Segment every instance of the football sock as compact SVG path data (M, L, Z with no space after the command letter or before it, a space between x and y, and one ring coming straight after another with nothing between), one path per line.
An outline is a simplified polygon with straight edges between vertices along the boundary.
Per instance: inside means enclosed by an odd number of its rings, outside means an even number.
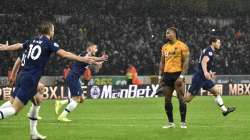
M38 107L36 108L36 112L37 118L39 116L39 112L41 107L40 105L35 107Z
M181 117L181 122L185 122L186 120L186 115L187 107L185 101L180 99L179 102L179 109Z
M0 109L0 120L3 119L8 118L14 115L16 112L14 108L15 107L9 106L11 107L8 107Z
M29 114L28 112L30 118L32 115L34 119L34 117L37 118L38 117L38 113L40 109L40 106L37 106L33 104L32 105L29 110Z
M215 98L215 102L216 102L223 112L227 111L227 108L226 108L220 95L217 95Z
M12 105L10 101L7 101L0 106L0 109L12 106Z
M173 113L172 110L173 112L173 107L171 102L169 103L170 102L166 103L165 104L165 109L169 122L173 122Z
M37 114L38 116L37 111L38 106L35 106L33 103L32 106L30 108L29 112L30 126L30 134L32 135L36 135L38 133L37 130L37 125L38 121L37 120Z
M69 113L74 110L77 106L78 104L75 100L71 99L70 98L70 103L68 104L64 110L61 115L65 117L69 114L67 113Z

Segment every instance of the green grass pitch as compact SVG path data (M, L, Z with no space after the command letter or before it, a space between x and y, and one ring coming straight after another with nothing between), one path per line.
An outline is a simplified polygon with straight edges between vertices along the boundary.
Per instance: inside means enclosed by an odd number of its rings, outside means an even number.
M57 122L54 110L54 101L47 101L42 104L40 115L44 118L39 122L38 129L41 134L46 135L48 140L187 140L245 140L250 139L250 96L233 96L235 97L224 96L223 98L226 105L233 105L237 107L237 111L224 118L215 103L213 97L198 97L194 99L192 103L188 104L187 123L189 129L182 129L179 127L180 119L178 103L176 98L173 99L174 107L174 117L177 128L171 129L164 129L160 128L166 123L166 117L163 106L164 98L145 99L123 99L101 100L86 100L84 104L80 104L76 110L69 115L69 118L73 120L73 122L67 123ZM6 120L0 120L0 140L25 140L29 139L29 130L28 119L25 117L29 107L29 104L19 115Z

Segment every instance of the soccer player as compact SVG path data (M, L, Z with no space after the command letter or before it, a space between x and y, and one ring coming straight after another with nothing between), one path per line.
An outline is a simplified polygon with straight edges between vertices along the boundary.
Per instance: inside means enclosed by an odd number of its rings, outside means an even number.
M84 100L84 98L82 95L82 91L80 81L79 81L82 74L90 65L88 63L80 62L76 62L72 64L72 68L66 78L66 84L71 94L71 98L67 100L56 101L55 104L55 110L56 114L58 114L60 109L62 106L63 105L67 104L67 105L63 111L59 116L58 119L59 121L70 122L71 120L67 118L67 115L75 109L80 102L81 104ZM79 55L82 56L94 57L97 51L98 51L97 46L96 44L89 42L87 43L86 52L83 53ZM95 67L95 71L99 71L103 62L104 61L100 62L97 62L99 63L95 66L91 66L94 67ZM107 55L103 54L103 57L107 57Z
M19 77L17 81L20 85L15 88L16 96L12 105L12 106L0 109L0 119L8 118L18 113L28 102L36 94L36 90L37 86L42 74L43 74L44 68L49 59L49 58L52 53L56 53L60 57L78 61L88 63L96 63L96 60L106 60L102 58L96 59L85 56L85 57L78 56L72 53L59 48L58 44L52 40L54 35L54 25L49 22L42 22L39 28L40 36L34 38L23 43L19 43L12 45L0 45L0 51L13 51L21 49L25 50L23 55L21 64L23 67L19 73ZM37 117L34 112L30 119L31 134L31 139L44 139L47 137L39 135L36 129L37 123Z
M211 80L215 78L215 72L212 71L213 65L214 55L215 51L221 48L221 43L220 39L216 38L217 37L212 37L209 42L210 44L210 46L204 49L203 50L201 53L199 63L197 72L193 75L191 87L189 88L187 93L185 97L185 101L188 102L190 102L198 93L201 88L207 90L213 94L215 98L215 102L217 103L221 110L223 115L226 116L231 112L235 111L235 107L230 107L226 108L221 97L219 92L215 87L215 85L213 81Z
M29 111L27 115L29 117L32 112L34 112L38 115L36 115L38 120L42 119L43 118L39 116L40 105L43 99L43 94L45 91L45 87L43 83L39 82L37 88L37 93L31 101L32 101L32 106L31 106ZM9 86L13 87L14 83L15 83L18 72L21 66L21 59L22 58L18 57L15 63L11 72L11 77L9 82ZM5 102L5 103L0 106L0 110L2 108L9 107L11 106L14 100L16 92L15 92L11 94L10 100ZM18 82L17 85L19 84Z
M184 43L177 39L177 29L173 27L171 27L166 30L166 37L168 41L162 48L161 60L160 64L159 77L160 84L163 90L162 91L165 96L165 109L168 119L168 123L162 127L165 128L174 128L175 126L173 116L172 95L174 90L176 90L178 99L179 101L179 109L181 117L181 122L180 127L183 128L187 128L186 123L186 104L184 99L185 89L184 75L185 75L188 69L189 55L189 50L188 46Z

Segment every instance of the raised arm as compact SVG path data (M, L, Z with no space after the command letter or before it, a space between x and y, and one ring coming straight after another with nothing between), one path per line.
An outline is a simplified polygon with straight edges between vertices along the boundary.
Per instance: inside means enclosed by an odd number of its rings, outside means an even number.
M68 59L82 62L92 64L96 64L96 61L92 59L87 56L84 57L78 56L70 52L66 51L62 49L61 49L57 51L56 54L61 57L63 58L67 58Z

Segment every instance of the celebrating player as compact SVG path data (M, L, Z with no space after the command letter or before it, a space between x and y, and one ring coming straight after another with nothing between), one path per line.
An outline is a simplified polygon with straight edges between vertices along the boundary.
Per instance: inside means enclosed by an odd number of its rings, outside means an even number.
M0 51L12 51L21 49L25 50L23 55L21 64L23 67L19 73L19 77L16 83L21 83L15 88L16 96L12 105L12 106L0 109L0 119L4 119L14 115L18 113L28 102L36 94L36 90L37 86L42 74L43 74L44 68L49 59L49 58L52 53L56 53L58 56L69 59L87 63L96 63L96 60L102 61L106 60L102 58L98 59L90 58L87 56L82 57L66 51L62 49L60 49L58 44L52 40L54 33L54 25L49 22L42 22L39 28L40 36L36 37L33 39L27 41L23 44L19 43L12 45L0 45ZM34 113L30 118L31 123L30 124L31 130L33 130L37 124L37 117ZM31 131L31 139L44 139L47 137L41 135L36 131Z
M59 101L56 101L55 106L55 111L57 115L59 113L59 109L63 106L62 105L69 103L68 104L61 114L59 115L58 119L59 121L70 122L71 120L67 118L67 115L71 112L76 108L78 104L84 101L84 97L82 95L82 91L80 81L80 77L89 66L89 64L88 63L80 62L76 62L72 64L72 68L66 78L66 84L68 87L70 91L71 95L71 99ZM87 51L82 54L79 55L82 56L94 57L97 51L98 51L97 46L96 44L89 42L87 44L86 50ZM97 64L95 67L96 69L94 70L98 71L100 69L103 62L104 61L100 62L97 62ZM104 53L102 57L108 57Z
M28 115L27 113L28 118L32 112L34 112L38 115L36 115L38 120L42 119L43 118L39 116L40 105L43 99L43 92L45 91L45 87L43 83L39 82L37 88L37 94L33 97L35 98L31 100L32 102L32 107L31 105ZM9 86L13 87L13 84L14 86L16 80L17 74L21 66L21 59L22 58L18 57L14 65L11 73L11 77L9 82ZM15 92L11 94L10 100L5 102L5 103L0 106L0 109L3 108L11 106L13 102L16 95L15 95L16 93ZM17 85L19 84L18 82Z
M225 116L229 114L231 112L235 111L235 107L230 107L226 108L221 97L219 92L215 87L215 85L213 81L211 80L215 78L215 72L212 71L213 66L214 54L216 50L220 49L221 45L221 43L220 39L213 37L210 40L210 45L209 47L204 49L201 53L198 67L198 71L193 75L191 87L189 89L185 97L185 101L188 102L190 102L198 93L201 88L207 90L213 94L215 98L215 101L221 109L223 115Z
M165 109L168 119L168 123L162 127L165 128L174 128L175 126L173 116L172 95L174 90L176 90L178 99L179 101L179 109L181 117L181 128L187 128L186 123L186 104L184 99L185 87L184 76L186 73L188 69L189 55L189 49L186 44L177 39L177 29L173 27L166 29L166 37L168 41L162 48L162 52L160 65L159 76L159 80L163 90L163 92L165 96Z

